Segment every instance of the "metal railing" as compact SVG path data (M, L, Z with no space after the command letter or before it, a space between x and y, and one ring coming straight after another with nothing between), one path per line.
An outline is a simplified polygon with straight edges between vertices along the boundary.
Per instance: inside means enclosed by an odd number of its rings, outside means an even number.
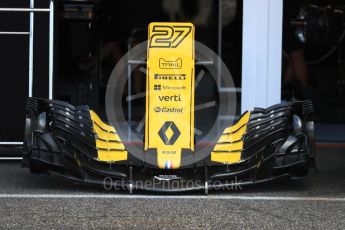
M49 99L53 99L53 61L54 55L53 57L54 51L54 0L50 0L49 8L34 8L34 0L30 0L30 8L0 8L0 12L11 12L16 13L20 12L29 13L30 18L29 27L29 31L0 31L0 35L29 35L29 65L28 76L29 80L28 91L28 96L31 97L33 89L33 75L34 65L33 61L34 55L34 13L49 13ZM8 142L0 142L0 145L22 145L24 142L12 142L6 141Z

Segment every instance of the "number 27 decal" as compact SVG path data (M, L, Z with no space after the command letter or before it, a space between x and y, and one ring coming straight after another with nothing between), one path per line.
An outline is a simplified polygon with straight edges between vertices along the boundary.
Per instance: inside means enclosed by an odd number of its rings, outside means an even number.
M192 28L191 26L157 26L157 25L153 27L152 32L151 30L152 35L150 38L150 48L176 48L188 35L191 32Z

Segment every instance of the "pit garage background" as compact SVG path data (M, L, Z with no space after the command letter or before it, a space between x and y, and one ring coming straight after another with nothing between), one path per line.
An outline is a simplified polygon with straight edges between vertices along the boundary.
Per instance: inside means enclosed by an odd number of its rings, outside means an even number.
M222 90L238 93L237 116L242 112L255 106L266 107L284 100L299 99L312 99L315 105L316 115L316 137L319 144L341 144L345 141L344 66L344 30L337 25L330 25L338 30L332 32L335 37L333 41L319 41L302 44L297 38L296 29L290 23L298 15L303 4L318 4L318 1L281 1L233 0L211 1L206 0L174 1L155 0L150 2L97 0L92 1L40 0L1 0L0 6L14 11L0 11L0 35L1 59L0 98L2 109L0 116L0 143L3 155L18 154L23 137L24 127L24 106L27 95L39 97L59 99L75 104L87 104L105 117L104 101L106 85L112 69L128 48L146 39L146 27L150 21L192 21L196 27L196 40L207 45L224 60L231 73L235 83L235 88ZM216 95L216 87L206 88L211 79L206 72L198 92L200 103L204 102ZM144 72L135 70L130 77L133 82L131 90L131 95L144 92ZM141 117L135 115L144 113L143 98L131 103L133 110L131 117L134 123ZM321 6L330 5L335 8L341 8L341 1L323 2ZM34 13L22 12L14 12L15 8L31 8L39 9ZM214 108L209 107L201 117L212 116ZM306 64L291 67L298 60ZM204 69L198 68L199 73Z

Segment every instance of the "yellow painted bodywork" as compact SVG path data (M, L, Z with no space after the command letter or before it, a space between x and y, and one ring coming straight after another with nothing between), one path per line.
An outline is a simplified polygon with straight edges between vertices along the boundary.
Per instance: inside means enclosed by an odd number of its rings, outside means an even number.
M215 146L214 151L235 151L242 150L243 148L243 141L236 141L238 142L230 143L219 143Z
M149 23L148 31L147 72L146 90L147 94L146 101L145 149L157 149L157 163L159 168L164 168L168 169L179 168L181 163L181 153L183 148L194 151L194 67L195 63L194 44L194 26L190 23L160 23ZM159 132L167 121L169 124L166 133L167 139L171 140L174 133L171 127L173 122L180 133L176 140L172 143L168 141L164 141Z
M239 151L235 152L211 152L211 161L227 164L231 164L240 162L241 158L241 152Z
M157 149L157 163L158 167L167 169L167 161L168 163L168 169L175 169L180 167L181 161L182 149L189 149L194 152L194 87L195 75L194 68L195 62L194 39L194 26L190 23L150 23L148 30L147 73L146 88L147 95L146 100L145 133L145 152L149 149ZM211 161L227 164L237 163L241 161L241 153L244 145L243 136L247 130L247 124L250 117L250 112L245 112L237 123L232 126L225 129L211 153ZM109 162L127 160L128 154L121 140L114 127L104 123L94 112L90 110L90 114L93 124L93 130L96 135L96 147L99 160ZM171 140L174 133L171 123L175 124L175 129L178 129L179 134L174 143L170 143L167 139ZM169 123L165 132L166 140L163 140L159 133L167 122Z
M250 117L250 112L245 112L237 123L230 127L225 129L214 148L213 152L211 152L211 161L227 164L239 163L241 160L241 153L243 149L243 136L247 129L247 124Z
M128 153L118 134L116 133L115 128L105 123L100 119L96 113L90 110L90 116L93 123L93 130L96 135L96 145L98 157L98 160L102 161L111 162L118 161L127 160Z

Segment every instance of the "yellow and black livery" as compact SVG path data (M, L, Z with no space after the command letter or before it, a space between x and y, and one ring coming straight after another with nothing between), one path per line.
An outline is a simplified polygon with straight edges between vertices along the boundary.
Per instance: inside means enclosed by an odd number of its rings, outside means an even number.
M209 153L200 160L200 151L203 147L199 143L195 143L194 132L194 87L195 75L194 26L190 23L150 23L148 30L147 73L146 90L149 94L146 98L145 134L141 156L134 156L127 148L136 143L125 143L114 127L105 123L98 115L87 106L74 106L62 101L37 98L28 98L26 106L26 122L24 144L23 165L30 168L32 172L39 173L56 172L72 179L85 182L102 184L111 182L130 190L137 189L171 192L214 188L262 182L285 176L292 178L299 178L307 174L308 170L314 167L314 131L312 102L308 101L291 102L277 105L264 109L256 108L243 114L235 123L224 129L217 139L216 143L208 143Z

